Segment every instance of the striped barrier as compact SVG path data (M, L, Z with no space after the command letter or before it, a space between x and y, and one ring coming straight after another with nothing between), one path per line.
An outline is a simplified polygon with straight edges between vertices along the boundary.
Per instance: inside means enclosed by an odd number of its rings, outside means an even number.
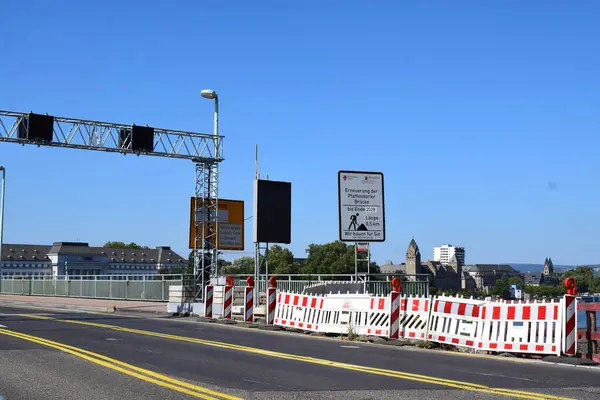
M400 338L416 339L425 339L426 335L431 307L430 308L431 300L427 297L402 297L400 301L399 335Z
M389 337L392 339L399 339L399 331L400 309L400 292L396 291L392 291L390 294L391 307L390 314L390 326Z
M212 318L213 314L213 297L214 293L212 285L208 285L204 288L206 288L205 295L205 299L204 316L208 318Z
M318 331L320 322L323 316L323 307L325 298L321 296L305 295L296 294L292 293L280 292L277 296L274 325L307 330L312 331Z
M231 319L232 317L232 310L233 290L233 286L229 285L225 285L227 286L224 286L224 290L223 297L224 297L223 304L223 318L226 319Z
M562 307L564 311L564 317L563 321L564 331L562 347L564 354L569 355L576 355L577 327L577 309L575 296L569 294L564 296Z
M574 296L566 296L558 302L494 302L452 297L404 297L393 290L388 297L377 297L361 294L332 294L325 296L317 296L278 292L274 309L274 325L326 333L372 335L393 338L404 338L426 340L471 348L476 350L539 354L576 354L576 301Z
M428 340L449 344L470 347L475 347L480 329L481 325L479 320L481 307L485 302L459 298L441 297L433 300L427 335Z
M500 351L522 353L545 354L553 354L560 355L561 349L561 334L562 330L560 302L553 302L546 303L494 303L486 304L482 309L481 320L484 322L480 337L480 341L477 346L477 350Z
M254 313L253 315L254 307L254 299L253 297L254 287L245 287L244 290L245 294L244 309L244 321L247 322L253 322L254 320Z
M276 300L277 298L276 294L277 290L275 287L269 287L267 290L267 317L266 321L268 325L273 325L275 317L276 306L277 302Z

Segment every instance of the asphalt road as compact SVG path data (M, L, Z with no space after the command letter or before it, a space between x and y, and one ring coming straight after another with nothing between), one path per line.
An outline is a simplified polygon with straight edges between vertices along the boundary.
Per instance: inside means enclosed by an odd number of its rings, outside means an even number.
M426 399L519 398L542 399L551 395L563 398L600 399L600 370L457 354L408 348L343 342L288 333L262 331L195 322L191 319L134 318L112 314L97 314L5 307L0 307L0 394L8 399L163 399L216 398L275 399Z

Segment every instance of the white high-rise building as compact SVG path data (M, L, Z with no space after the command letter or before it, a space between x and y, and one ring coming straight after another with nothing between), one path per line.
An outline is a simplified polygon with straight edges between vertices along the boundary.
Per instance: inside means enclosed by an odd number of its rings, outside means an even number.
M464 265L465 259L465 249L462 247L456 247L449 244L445 244L441 246L433 248L433 260L438 261L443 265L447 265L454 255L456 257L457 261Z

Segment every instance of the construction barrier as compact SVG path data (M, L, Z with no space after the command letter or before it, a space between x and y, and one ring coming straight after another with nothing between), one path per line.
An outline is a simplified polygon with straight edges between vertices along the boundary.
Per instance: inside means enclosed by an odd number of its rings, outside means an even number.
M395 290L390 293L391 308L390 313L390 330L389 337L393 339L399 339L399 330L400 308L400 292ZM394 289L398 288L398 286L394 284Z
M254 300L253 296L254 288L253 286L243 288L245 292L244 311L244 321L249 322L254 322Z
M446 297L432 299L433 306L430 313L427 337L429 340L441 343L471 347L475 346L481 326L480 321L480 310L484 302L469 299Z
M226 319L231 319L232 317L232 310L233 290L233 286L229 285L225 285L227 286L224 286L223 303L223 318Z
M499 302L483 301L458 297L406 297L393 290L388 297L378 297L361 294L306 295L282 292L277 293L274 324L282 326L324 333L371 335L393 338L412 338L472 348L477 350L535 354L574 354L576 338L576 312L575 297L568 295L556 302Z
M208 318L212 318L213 314L213 293L214 293L212 285L207 285L206 288L205 301L204 316Z
M482 310L483 327L478 348L483 350L541 354L556 354L560 356L562 335L562 315L560 302L553 302L547 303L500 303L486 304Z
M427 297L400 297L400 304L399 331L399 338L418 339L425 339L427 332L430 310L431 299Z
M275 317L276 305L277 304L276 300L277 298L276 293L277 289L274 287L269 287L267 290L267 316L266 321L268 325L273 325Z
M577 331L577 310L576 299L574 295L568 294L562 299L564 310L564 319L563 323L565 328L565 333L563 336L563 352L568 355L576 355ZM569 288L571 293L576 294L576 287L573 291ZM567 282L565 282L565 286L567 286Z
M390 297L371 297L367 295L360 294L352 297L338 296L334 297L330 296L324 298L323 316L322 321L319 321L320 330L325 332L345 334L352 333L360 335L365 335L388 336L390 323Z
M275 313L275 320L274 325L302 329L312 331L317 331L319 327L319 322L323 316L322 312L325 298L321 296L302 295L291 293L280 292L277 296L277 301Z

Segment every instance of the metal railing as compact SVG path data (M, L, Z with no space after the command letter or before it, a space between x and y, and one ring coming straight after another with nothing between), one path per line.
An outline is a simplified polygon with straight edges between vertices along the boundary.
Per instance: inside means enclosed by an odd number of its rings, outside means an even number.
M170 285L183 285L183 275L151 274L139 275L110 275L50 276L22 276L0 277L0 294L24 295L35 296L79 297L105 299L156 301L168 301Z
M362 284L364 292L376 295L384 296L389 294L391 290L391 280L395 277L401 278L402 284L402 293L406 295L412 295L429 296L429 284L430 276L426 274L409 275L387 274L360 274L357 276L354 274L316 274L312 275L298 274L273 274L268 277L274 276L277 280L277 287L281 290L287 291L302 292L306 287L323 282L338 282L358 283ZM261 274L255 282L259 292L264 293L269 284L265 274ZM235 286L246 286L246 278L251 276L256 277L252 274L241 274L237 275L231 275L234 279Z

